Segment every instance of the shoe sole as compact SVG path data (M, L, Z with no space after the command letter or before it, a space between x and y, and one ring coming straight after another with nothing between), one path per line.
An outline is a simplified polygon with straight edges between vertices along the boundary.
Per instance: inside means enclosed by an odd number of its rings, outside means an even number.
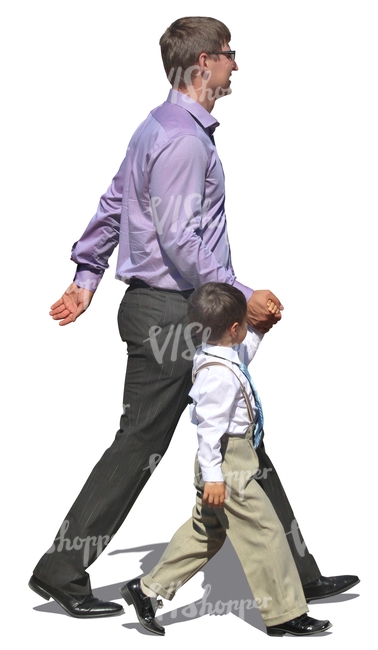
M163 636L165 635L165 631L159 632L146 627L145 622L139 615L137 607L132 594L128 589L127 585L120 588L120 592L126 602L128 606L134 606L135 611L139 621L143 628L153 634Z
M349 590L361 582L358 578L358 580L352 584L348 586L324 595L318 596L311 596L306 598L306 602L308 603L310 602L324 599L339 595Z

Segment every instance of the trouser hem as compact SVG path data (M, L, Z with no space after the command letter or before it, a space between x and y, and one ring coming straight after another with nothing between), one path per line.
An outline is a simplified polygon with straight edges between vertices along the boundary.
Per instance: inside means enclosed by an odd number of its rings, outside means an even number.
M144 586L151 590L158 595L167 600L171 601L174 597L179 587L183 585L181 583L177 585L174 591L170 591L165 589L161 584L157 583L152 579L145 575L141 581Z
M283 614L272 617L267 617L269 618L264 617L264 613L260 610L261 615L266 626L267 627L276 625L287 622L309 611L308 605L303 605L305 606L297 607Z

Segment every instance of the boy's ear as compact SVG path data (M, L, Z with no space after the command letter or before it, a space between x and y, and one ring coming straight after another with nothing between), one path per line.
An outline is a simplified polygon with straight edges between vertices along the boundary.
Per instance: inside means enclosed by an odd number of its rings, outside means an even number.
M229 329L231 337L233 338L237 335L237 331L239 326L239 323L237 322L235 322Z

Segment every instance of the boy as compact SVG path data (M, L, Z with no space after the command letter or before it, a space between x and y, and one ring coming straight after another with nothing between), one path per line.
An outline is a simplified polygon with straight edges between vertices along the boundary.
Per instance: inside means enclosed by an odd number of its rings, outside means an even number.
M236 550L270 636L281 636L287 632L297 635L307 635L323 632L331 627L330 621L319 621L306 616L308 609L298 573L283 530L270 501L253 477L259 468L256 451L262 432L262 412L260 402L246 367L253 357L263 335L247 327L247 305L244 293L229 284L211 282L203 285L190 296L188 303L188 320L202 329L202 345L197 350L194 358L191 417L197 428L199 450L196 458L195 481L197 499L191 518L176 532L155 568L141 580L135 579L124 585L120 590L127 603L134 606L141 624L153 633L163 635L165 630L155 619L151 599L157 594L171 601L177 589L205 565L221 547L227 534ZM277 308L271 302L268 308L273 311Z

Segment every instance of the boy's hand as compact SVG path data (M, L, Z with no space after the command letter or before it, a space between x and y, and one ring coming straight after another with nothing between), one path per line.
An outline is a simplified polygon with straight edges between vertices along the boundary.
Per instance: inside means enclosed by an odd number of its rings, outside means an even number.
M280 311L279 307L271 300L269 299L267 302L267 307L269 312L274 315L274 314L278 314Z
M226 486L224 482L205 482L204 487L203 500L202 498L203 504L213 508L219 508L223 507L224 501L227 497Z

